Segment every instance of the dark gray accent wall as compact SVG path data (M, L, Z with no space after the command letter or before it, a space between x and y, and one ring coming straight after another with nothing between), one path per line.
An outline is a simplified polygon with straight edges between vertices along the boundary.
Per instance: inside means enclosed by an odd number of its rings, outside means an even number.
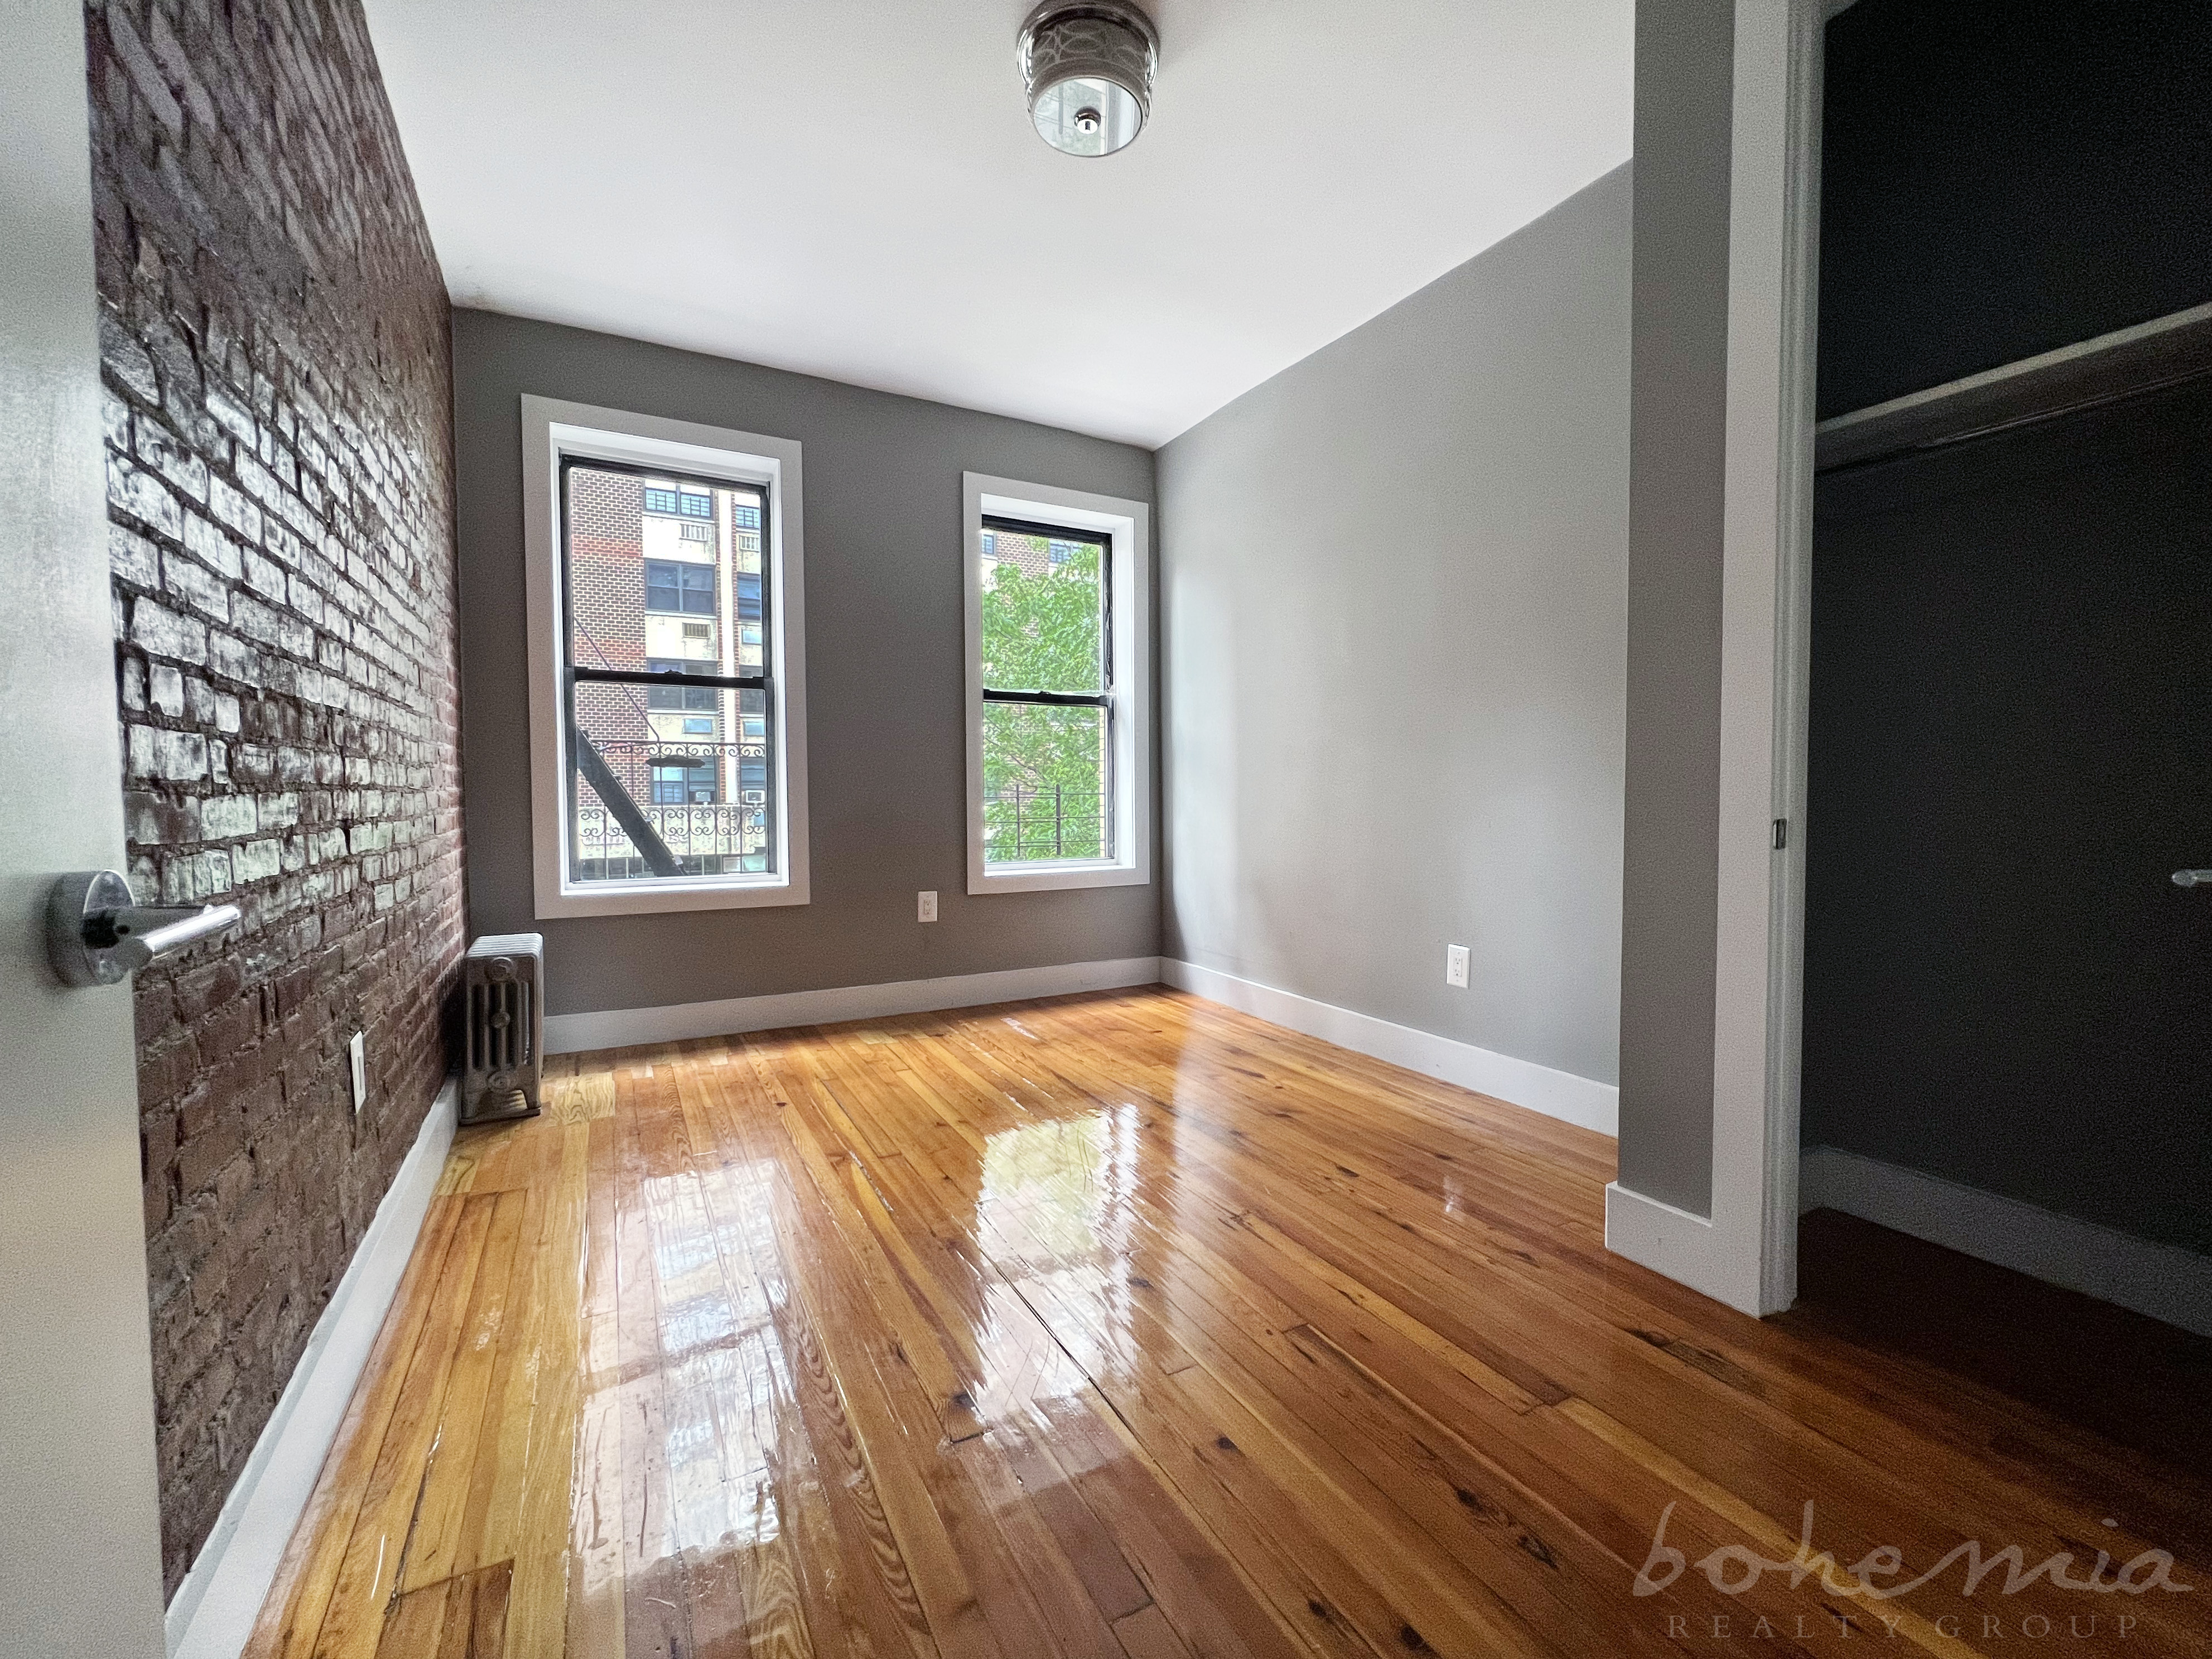
M565 1014L1156 954L1159 944L1158 885L970 897L966 892L962 472L969 470L1150 501L1153 458L1144 450L1002 417L595 333L481 312L459 311L453 319L470 919L474 933L532 928L546 935L549 1012ZM788 438L803 444L811 902L806 906L538 921L532 901L520 398L526 392ZM917 923L915 894L938 890L941 921Z
M1169 955L1608 1084L1615 1079L1627 508L1630 174L1625 165L1521 232L1231 404L1160 452L1164 776L1170 829L1164 940ZM1471 988L1444 985L1447 944L1472 947Z
M1698 1214L1710 1211L1714 1046L1722 587L1730 142L1734 10L1731 0L1638 0L1637 39L1624 878L1620 1179L1623 1186Z
M2172 1244L2212 1250L2212 1143L2202 1120L2212 1077L2203 1012L2212 952L2212 895L2173 887L2169 872L2212 861L2212 386L2202 382L1821 477L1815 495L1802 1136ZM1820 373L1824 413L1860 406L2199 303L2211 296L2212 10L2191 1L1863 0L1828 26L1823 143Z
M2171 872L2212 864L2212 381L1821 479L1816 494L1803 1048L1803 1137L2192 1249L2212 1250L2212 1140L2203 1119L2212 1082L2204 1009L2212 975L2212 893L2173 886Z
M2186 308L2212 298L2212 217L2204 198L2212 172L2212 8L2197 0L1861 0L1826 26L1823 97L1819 410L1826 418Z

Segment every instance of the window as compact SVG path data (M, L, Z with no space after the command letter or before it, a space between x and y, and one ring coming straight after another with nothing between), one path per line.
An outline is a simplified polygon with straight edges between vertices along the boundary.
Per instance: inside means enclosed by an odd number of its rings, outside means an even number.
M685 684L666 685L647 684L647 705L650 710L717 711L720 706L717 690L711 687ZM646 666L648 676L683 674L687 665L681 659L648 659ZM765 738L764 720L760 722L761 730L751 734L757 738Z
M653 804L659 805L702 805L714 803L718 798L716 769L710 761L692 761L690 757L656 757L652 767L651 789Z
M1144 883L1149 879L1150 802L1148 508L1141 503L969 475L966 476L969 752L969 891L982 892Z
M532 763L538 914L544 917L807 902L797 444L526 397L523 400L533 679Z
M687 483L660 482L644 486L641 507L646 514L670 515L695 520L712 520L714 514L712 492Z
M757 623L745 649L696 617L716 617L723 589L743 594L750 616L763 617L767 592L760 552L715 534L717 495L742 501L758 517L763 492L757 484L640 477L636 470L603 459L564 455L559 467L568 634L570 816L566 876L571 885L774 874L778 855L764 813L741 810L740 787L766 788L769 741L763 716L757 738L720 741L726 722L734 731L745 708L770 699ZM679 513L676 544L705 560L650 557L659 541L649 503L674 501ZM680 751L652 753L680 738Z
M646 611L666 613L716 614L716 566L646 559L643 562ZM757 593L758 577L753 578ZM703 631L694 637L706 637Z
M986 865L1100 861L1112 857L1115 827L1110 806L1115 708L1109 624L1113 537L1103 532L1080 541L1060 538L1048 526L987 518L993 546L981 562L980 582Z

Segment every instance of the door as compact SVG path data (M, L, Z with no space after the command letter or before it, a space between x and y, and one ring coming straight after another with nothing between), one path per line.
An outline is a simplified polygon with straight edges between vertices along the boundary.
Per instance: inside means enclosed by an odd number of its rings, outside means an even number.
M157 1492L131 993L127 986L64 991L47 971L43 934L46 892L57 872L122 864L120 769L105 538L82 9L72 0L0 0L0 1651L56 1659L113 1655L155 1659L163 1650Z

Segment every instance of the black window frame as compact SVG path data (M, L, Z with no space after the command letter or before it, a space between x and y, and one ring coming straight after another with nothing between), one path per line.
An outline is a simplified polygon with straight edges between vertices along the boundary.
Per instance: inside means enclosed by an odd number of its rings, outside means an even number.
M575 690L582 684L628 684L653 689L696 687L762 693L766 797L761 821L765 830L766 868L744 877L781 876L786 854L779 833L779 770L772 622L774 605L769 532L774 508L772 486L765 482L673 472L667 469L562 452L557 455L557 545L563 624L560 643L562 682L567 728L565 791L570 823L575 822L583 795ZM643 480L675 480L679 491L687 483L706 490L750 492L757 497L759 511L762 664L758 672L730 675L595 668L575 662L577 626L574 613L570 473L575 467L640 478L641 522ZM743 697L738 698L733 726L725 729L720 740L733 746L737 770L743 771ZM580 878L571 867L563 878L580 886L616 885L638 878ZM714 620L720 625L718 564ZM653 794L651 756L647 756L647 794ZM641 615L690 616L690 612L641 611ZM649 695L641 714L684 712L651 709ZM697 521L680 514L655 514L659 517ZM640 807L666 805L649 799ZM657 873L654 881L672 878Z
M1112 532L985 513L979 521L982 533L1004 532L1054 542L1073 542L1101 548L1100 583L1101 637L1100 691L1095 695L994 689L981 678L981 664L977 664L982 702L1068 708L1092 707L1103 710L1104 758L1102 769L1102 854L1098 859L1032 859L997 861L1021 866L1095 864L1116 860L1120 838L1117 777L1119 714L1115 684L1115 639L1114 538ZM1006 562L994 544L994 562ZM977 647L980 658L986 647L979 635ZM1058 568L1048 554L1048 573Z

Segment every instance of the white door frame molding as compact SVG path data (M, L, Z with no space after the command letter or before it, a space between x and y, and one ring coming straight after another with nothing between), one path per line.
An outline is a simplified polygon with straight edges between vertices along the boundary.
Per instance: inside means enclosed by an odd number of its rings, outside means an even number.
M1786 1309L1796 1297L1805 790L1822 29L1833 0L1736 0L1731 139L1714 1067L1711 1215L1698 1217L1618 1186L1607 1188L1607 1244L1614 1249L1741 1310L1759 1316Z

